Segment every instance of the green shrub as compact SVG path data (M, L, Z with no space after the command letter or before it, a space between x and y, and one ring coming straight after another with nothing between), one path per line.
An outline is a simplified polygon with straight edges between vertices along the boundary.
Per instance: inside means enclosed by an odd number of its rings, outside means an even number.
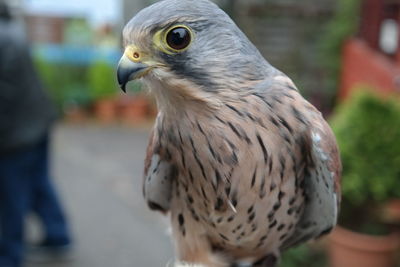
M302 245L291 249L283 253L282 257L282 261L279 267L321 267L327 265L326 255L322 251L318 250L318 251L312 248L308 245Z
M54 63L48 62L39 58L35 58L35 63L44 86L60 110L64 109L68 105L72 104L77 105L87 105L91 100L91 98L87 83L87 67L83 66L60 63Z
M106 98L114 95L118 92L118 88L116 80L116 76L114 68L107 63L102 61L97 61L92 64L89 68L88 73L88 84L90 88L92 97L96 99Z
M379 221L374 216L374 209L389 199L400 197L400 107L398 98L382 98L366 90L359 90L348 101L338 108L331 122L334 131L340 148L343 165L342 192L343 192L342 221L345 225L352 221L352 225L347 226L360 229L374 220ZM371 232L375 232L376 226L370 226Z
M324 35L323 35L319 44L319 52L320 60L325 69L326 69L327 81L326 87L331 91L336 92L338 85L339 76L341 64L341 52L344 41L356 33L358 27L360 15L360 6L361 0L338 0L337 3L335 15L328 25Z

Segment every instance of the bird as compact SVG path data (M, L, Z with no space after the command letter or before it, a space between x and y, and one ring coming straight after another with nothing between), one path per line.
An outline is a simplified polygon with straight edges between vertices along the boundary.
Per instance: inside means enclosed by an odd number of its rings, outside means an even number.
M282 251L327 234L336 226L341 198L340 187L341 165L339 152L333 132L319 111L302 97L298 89L289 77L269 63L227 14L215 4L207 0L162 0L141 10L125 26L122 32L124 51L117 68L117 76L120 87L125 91L127 83L139 79L155 99L158 111L154 126L150 134L144 164L143 193L145 201L151 210L159 211L169 217L177 262L213 267L236 266L279 266Z

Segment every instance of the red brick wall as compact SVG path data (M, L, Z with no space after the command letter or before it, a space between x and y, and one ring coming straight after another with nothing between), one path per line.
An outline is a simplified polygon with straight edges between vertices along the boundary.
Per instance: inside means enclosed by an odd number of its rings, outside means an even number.
M365 42L359 39L350 39L345 44L343 50L343 59L340 90L339 95L340 99L345 99L356 86L361 85L368 85L384 93L396 92L400 92L400 61L395 61L382 54L376 50L371 49Z
M53 43L58 44L63 42L64 26L64 19L59 17L36 16L32 15L27 15L25 19L29 40L34 43Z

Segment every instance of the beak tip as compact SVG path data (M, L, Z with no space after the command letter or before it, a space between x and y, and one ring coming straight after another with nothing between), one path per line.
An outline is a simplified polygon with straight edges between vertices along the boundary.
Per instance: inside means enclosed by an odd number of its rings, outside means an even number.
M126 93L126 87L129 81L133 80L139 77L141 73L147 69L148 69L148 65L141 63L135 63L131 61L124 55L121 59L117 69L117 80L120 87L122 91Z
M120 87L123 92L126 93L126 84L120 84Z

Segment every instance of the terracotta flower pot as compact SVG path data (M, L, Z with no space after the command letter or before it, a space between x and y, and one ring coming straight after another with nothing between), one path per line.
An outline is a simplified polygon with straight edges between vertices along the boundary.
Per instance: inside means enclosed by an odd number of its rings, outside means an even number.
M72 123L81 123L85 122L87 118L87 114L86 110L80 107L71 107L73 108L68 108L65 112L65 118L67 122Z
M127 98L123 101L121 113L122 120L126 123L129 124L134 124L141 123L147 120L149 115L149 102L147 98L143 96L134 96L136 97Z
M400 224L400 199L393 199L384 205L382 215L382 219L386 222L390 224L396 224L396 225Z
M329 237L329 253L330 267L393 267L395 264L395 260L396 252L398 251L400 242L399 235L395 233L385 236L376 236L361 234L345 229L341 227L337 227Z
M100 122L107 123L113 122L115 120L116 114L115 100L112 98L109 99L107 98L103 99L100 99L96 101L94 108L95 115Z

